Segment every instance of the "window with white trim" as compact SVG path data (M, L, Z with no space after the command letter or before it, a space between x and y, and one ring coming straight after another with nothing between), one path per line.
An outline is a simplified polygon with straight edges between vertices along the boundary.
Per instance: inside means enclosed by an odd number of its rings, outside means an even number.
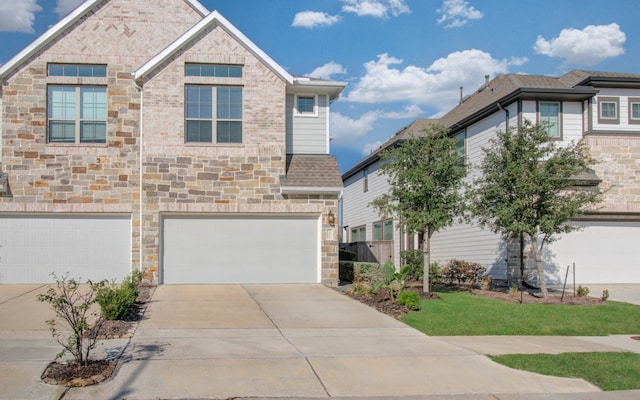
M615 97L598 97L598 123L605 124L619 124L619 98Z
M295 112L297 116L318 116L317 100L317 96L311 95L295 95Z
M544 129L551 138L561 138L561 106L559 102L538 102L538 117L539 123L543 125Z
M48 143L106 143L107 129L107 108L106 87L82 85L48 85L48 95L47 99L48 113Z
M630 98L628 99L629 105L628 103L629 113L629 123L632 124L640 124L640 98Z
M185 85L185 142L190 143L242 143L243 92L240 86L223 86Z

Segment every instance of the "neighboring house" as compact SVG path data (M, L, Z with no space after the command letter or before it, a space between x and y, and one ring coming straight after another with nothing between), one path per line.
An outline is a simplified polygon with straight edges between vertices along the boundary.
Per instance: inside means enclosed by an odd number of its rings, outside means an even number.
M593 173L578 177L581 185L600 185L605 197L595 212L583 216L571 222L585 229L565 235L558 241L546 246L543 255L545 270L551 282L559 282L564 278L567 266L575 264L576 283L640 283L640 247L636 244L640 234L640 113L640 74L609 73L574 70L560 77L507 74L489 80L476 92L461 100L460 104L441 118L432 120L419 120L397 133L383 145L343 175L345 189L342 201L342 221L348 241L372 240L374 226L381 221L372 207L366 207L373 199L388 189L387 178L379 173L379 153L433 123L442 124L464 141L467 164L477 166L483 157L482 148L486 147L497 131L517 128L526 119L535 123L550 121L549 134L562 143L584 139L597 163ZM443 263L452 258L480 262L494 278L515 280L519 274L519 243L507 244L498 234L471 224L458 223L433 235L431 260ZM419 243L415 237L409 237L395 228L393 232L396 250L414 247ZM481 179L476 170L471 169L468 181ZM396 262L400 262L399 255L394 254Z
M159 283L338 283L338 246L336 220L339 195L343 188L336 159L329 155L328 109L346 84L291 75L217 12L210 12L196 0L88 0L0 68L1 88L0 167L7 184L0 183L0 283L52 282L51 272L89 279L119 279L139 268Z

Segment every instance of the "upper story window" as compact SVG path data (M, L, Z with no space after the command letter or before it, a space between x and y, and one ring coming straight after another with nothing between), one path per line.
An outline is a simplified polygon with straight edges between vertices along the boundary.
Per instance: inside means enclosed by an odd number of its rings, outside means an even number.
M48 109L48 143L106 143L107 110L106 87L92 86L71 86L49 85L47 101Z
M560 117L561 113L561 107L559 102L538 102L539 114L539 123L543 125L545 130L550 137L555 138L561 138L561 125L560 127L561 119Z
M228 86L218 86L186 85L185 90L185 142L206 143L242 143L242 124L243 110L242 87Z
M367 168L366 167L363 171L363 192L367 192L369 188L368 189L369 184L368 186L369 169Z
M619 98L615 97L598 97L598 123L605 124L619 124Z
M466 133L465 131L461 131L453 135L453 138L457 139L456 140L456 147L455 151L457 151L461 161L462 165L464 165L465 159L465 145Z
M48 76L80 77L107 77L107 69L105 65L96 65L74 64L48 64Z
M632 124L640 124L640 98L630 98L628 99L629 103L628 107L629 109L629 123Z
M208 77L219 77L242 78L242 73L243 71L242 66L234 65L205 64L204 64L186 64L185 69L185 76Z
M387 220L385 221L379 221L373 223L373 240L393 240L393 220Z
M318 116L317 101L317 96L306 96L296 95L296 115L303 116Z

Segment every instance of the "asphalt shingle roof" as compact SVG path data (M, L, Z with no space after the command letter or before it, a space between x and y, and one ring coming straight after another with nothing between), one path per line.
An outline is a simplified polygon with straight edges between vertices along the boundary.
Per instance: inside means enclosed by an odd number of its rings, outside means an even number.
M304 155L296 154L287 156L287 169L286 176L282 182L283 186L290 187L336 188L342 188L343 185L337 161L335 156L327 155Z

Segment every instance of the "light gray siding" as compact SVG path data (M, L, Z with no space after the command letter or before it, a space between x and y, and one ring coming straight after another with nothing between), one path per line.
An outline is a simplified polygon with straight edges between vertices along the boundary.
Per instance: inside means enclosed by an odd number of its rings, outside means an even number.
M319 95L316 97L317 101L317 112L312 115L298 115L295 108L295 102L296 96L293 94L288 94L286 98L287 120L286 150L287 154L328 154L328 125L329 101L327 95Z
M638 124L629 124L629 98L631 97L638 98L638 90L630 89L600 88L598 94L593 102L592 102L590 111L594 131L609 131L632 132L637 132L638 128ZM619 102L619 107L618 111L619 123L614 124L606 123L600 123L598 117L599 110L598 103L598 99L602 97L613 98L618 98Z

